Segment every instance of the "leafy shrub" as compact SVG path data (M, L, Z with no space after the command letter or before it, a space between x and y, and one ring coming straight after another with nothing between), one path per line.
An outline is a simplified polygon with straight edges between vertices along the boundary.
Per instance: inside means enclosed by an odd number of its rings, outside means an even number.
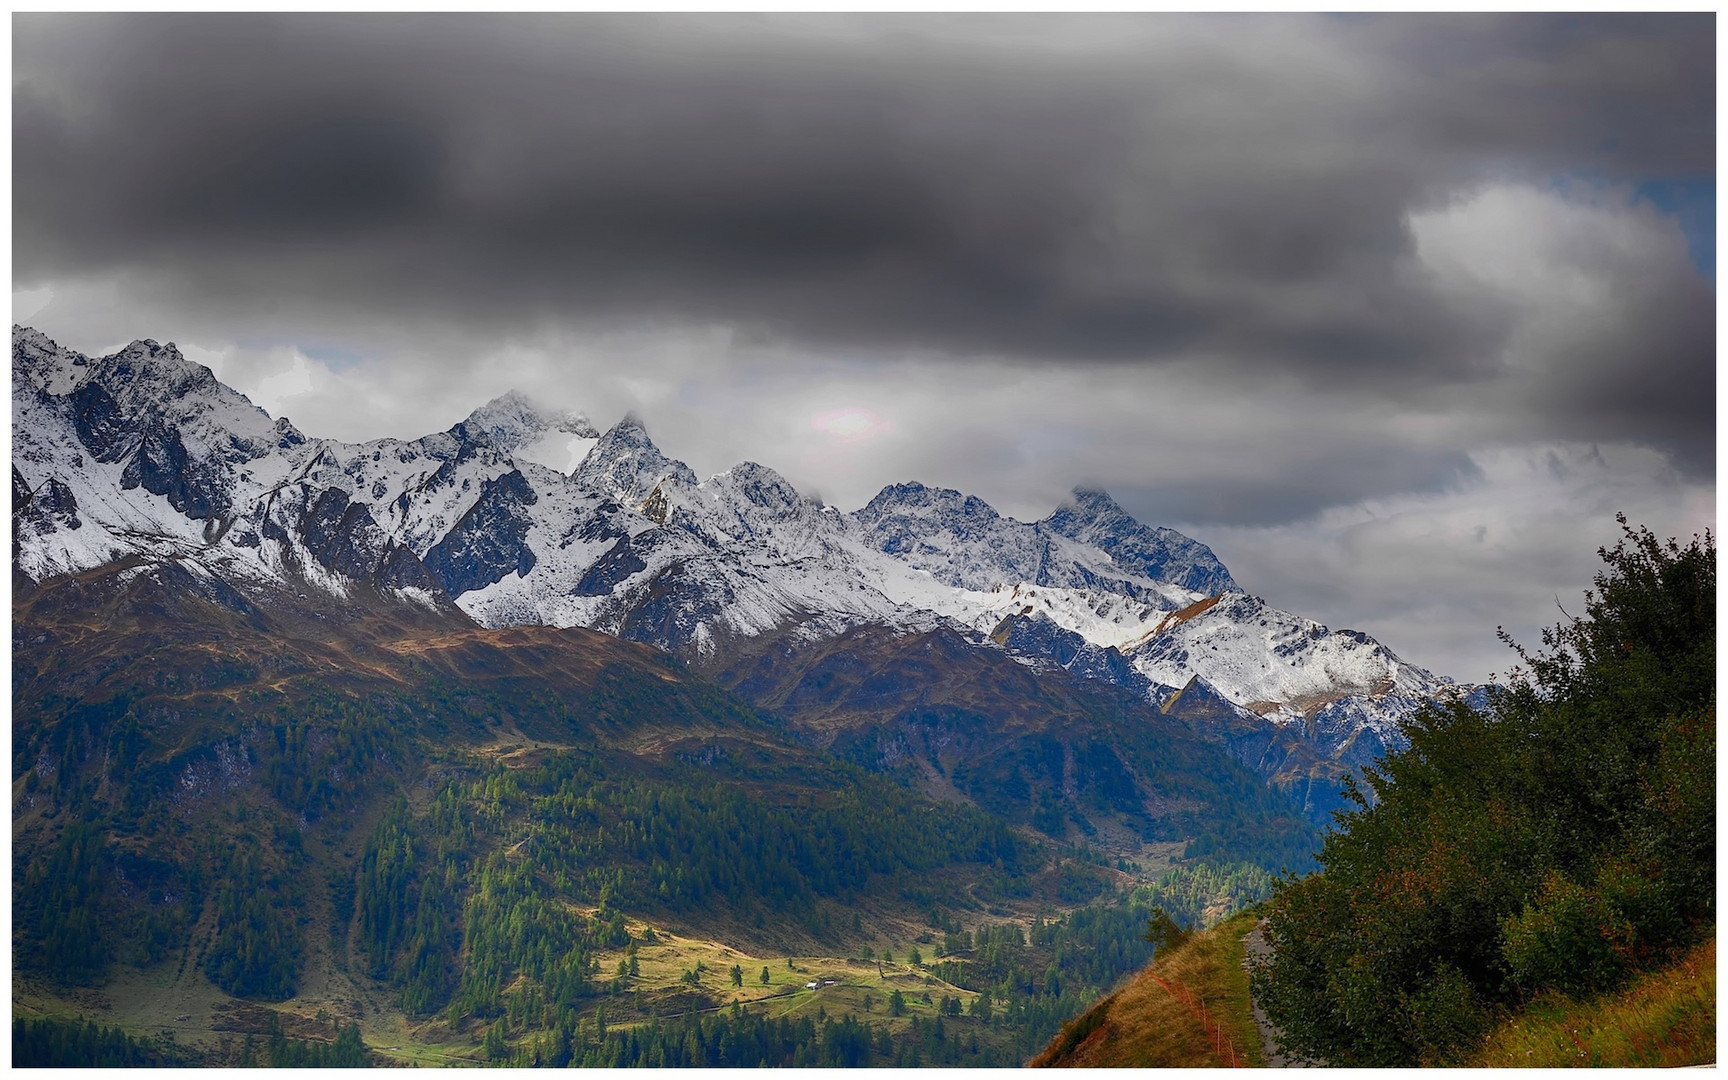
M1685 546L1624 526L1622 542L1600 554L1607 566L1586 598L1586 614L1545 631L1539 654L1513 645L1524 664L1479 712L1461 703L1425 710L1407 728L1409 746L1364 773L1371 792L1346 787L1356 810L1343 814L1319 857L1323 873L1281 884L1268 910L1273 962L1255 975L1256 993L1294 1051L1339 1065L1392 1066L1455 1059L1489 1020L1548 988L1584 993L1605 988L1688 945L1714 921L1715 547L1709 533Z
M1410 1037L1425 1064L1451 1063L1456 1048L1472 1044L1491 1026L1495 1015L1477 1000L1469 982L1458 969L1448 964L1439 964L1418 991L1408 997L1402 1005L1410 1023Z
M1535 901L1525 905L1521 913L1504 918L1501 922L1506 957L1515 980L1530 987L1553 987L1576 995L1615 986L1628 972L1636 931L1623 915L1598 891L1586 889L1551 871Z

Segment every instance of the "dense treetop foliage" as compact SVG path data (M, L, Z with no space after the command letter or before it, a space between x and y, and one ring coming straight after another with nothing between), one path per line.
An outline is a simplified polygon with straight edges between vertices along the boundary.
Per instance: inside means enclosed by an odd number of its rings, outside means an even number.
M364 1044L358 1024L339 1025L336 1039L332 1042L290 1039L285 1036L273 1012L264 1046L260 1049L251 1035L247 1036L239 1063L240 1067L265 1066L276 1068L363 1068L372 1065L371 1057Z
M1606 990L1713 931L1715 911L1715 545L1710 533L1683 546L1625 526L1623 540L1608 551L1582 615L1545 631L1541 651L1518 650L1523 662L1482 713L1461 705L1426 712L1409 729L1410 746L1366 774L1372 796L1352 788L1357 809L1344 815L1319 856L1323 873L1282 884L1269 910L1275 961L1256 977L1256 993L1295 1049L1344 1066L1407 1065L1456 1061L1495 1020L1543 990L1583 995Z
M139 1039L128 1035L117 1027L107 1027L82 1018L75 1020L14 1018L12 1065L17 1068L57 1067L84 1068L121 1068L182 1066L195 1063L190 1056L178 1048L154 1039Z

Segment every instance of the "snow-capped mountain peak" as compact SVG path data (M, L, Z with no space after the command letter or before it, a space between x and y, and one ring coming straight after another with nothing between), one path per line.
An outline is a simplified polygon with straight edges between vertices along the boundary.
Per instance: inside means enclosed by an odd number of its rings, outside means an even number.
M801 495L793 485L772 468L753 462L746 461L715 475L701 485L703 490L712 493L720 503L741 516L760 521L779 521L798 517L813 509L812 504Z
M452 429L452 433L465 438L484 439L501 452L508 453L549 434L557 433L598 440L600 434L584 415L572 411L551 409L534 401L520 391L511 390L480 407Z
M39 331L14 325L14 383L56 395L68 393L88 377L91 369L90 361L84 355L61 346Z
M1360 633L1330 630L1245 594L1207 546L1174 530L1143 525L1100 489L1079 488L1043 522L1007 518L977 496L914 482L890 485L851 515L824 508L767 465L744 461L699 483L689 466L663 454L634 414L599 434L583 415L545 408L520 393L503 394L443 433L354 444L306 438L167 346L143 339L99 360L81 356L28 329L14 328L14 568L33 581L129 559L179 562L239 586L349 596L358 583L425 603L454 603L484 625L585 626L704 658L723 654L728 643L785 630L813 642L871 622L922 633L940 624L1033 663L1057 663L1074 675L1113 682L1161 701L1197 679L1237 707L1280 724L1323 716L1340 731L1386 728L1447 685Z
M1100 488L1076 487L1070 497L1043 522L1055 533L1106 550L1123 569L1179 585L1207 595L1240 590L1228 571L1207 546L1172 529L1148 527L1132 517Z
M201 394L238 399L250 407L249 400L218 382L210 368L186 359L174 344L160 345L152 340L143 339L134 341L118 352L102 359L92 376L100 378L106 390L128 408L173 410L173 400Z
M956 539L982 538L1003 521L995 510L982 500L951 489L929 487L915 481L888 485L853 515L853 519L870 530L884 552L898 555L917 551L934 552L938 549L933 534L941 533Z
M625 505L634 506L642 504L664 478L671 477L693 486L697 484L697 477L683 462L667 458L652 441L640 419L631 412L600 437L571 475L571 479L579 486L601 493Z
M601 435L582 413L545 407L517 390L512 390L480 407L451 429L450 434L462 440L483 442L503 454L568 473L586 456Z

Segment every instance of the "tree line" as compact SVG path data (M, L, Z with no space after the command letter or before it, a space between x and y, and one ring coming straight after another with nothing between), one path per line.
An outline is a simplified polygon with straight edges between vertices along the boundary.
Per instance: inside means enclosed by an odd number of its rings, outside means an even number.
M13 1067L103 1068L168 1067L196 1064L185 1051L161 1040L136 1038L115 1027L109 1027L81 1018L74 1020L47 1018L33 1019L15 1018L13 1030Z

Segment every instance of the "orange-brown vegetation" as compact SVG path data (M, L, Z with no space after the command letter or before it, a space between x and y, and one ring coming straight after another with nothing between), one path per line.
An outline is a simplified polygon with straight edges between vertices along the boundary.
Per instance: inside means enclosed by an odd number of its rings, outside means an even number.
M1255 916L1243 913L1213 929L1192 935L1122 987L1066 1026L1040 1055L1028 1063L1034 1067L1222 1067L1263 1065L1243 961L1243 937L1255 924Z
M1716 1060L1716 951L1714 937L1691 950L1671 967L1643 976L1624 991L1581 1004L1558 994L1544 997L1511 1020L1491 1032L1472 1065L1491 1067L1674 1067L1711 1063Z

